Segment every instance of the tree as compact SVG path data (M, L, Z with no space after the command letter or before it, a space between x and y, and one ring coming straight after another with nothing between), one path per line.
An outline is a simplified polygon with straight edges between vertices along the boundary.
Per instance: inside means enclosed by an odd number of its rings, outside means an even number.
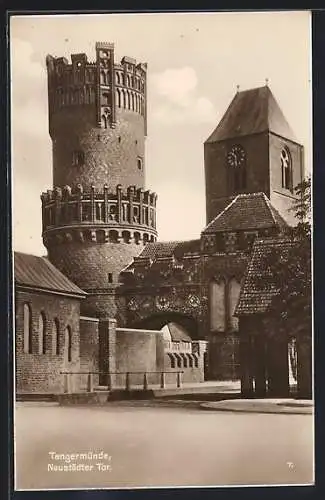
M270 298L269 307L263 319L267 334L280 344L284 339L295 348L291 352L291 366L296 375L297 385L297 395L301 398L312 398L312 276L311 253L311 182L309 177L296 187L295 191L298 196L292 207L297 219L297 224L278 237L270 240L259 248L263 248L259 255L259 267L254 286L259 291L261 296Z
M284 332L288 335L296 338L301 335L306 336L311 336L312 313L312 282L311 259L311 179L307 178L294 188L298 198L294 201L292 209L298 221L296 226L287 229L282 244L271 246L263 257L263 266L265 270L264 279L266 278L265 286L269 286L274 291L271 306L271 314L277 325L277 332L282 336Z

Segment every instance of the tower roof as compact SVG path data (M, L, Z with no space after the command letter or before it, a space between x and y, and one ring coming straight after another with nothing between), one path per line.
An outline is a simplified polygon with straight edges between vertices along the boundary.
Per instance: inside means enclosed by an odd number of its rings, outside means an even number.
M269 200L264 193L251 193L247 194L239 194L227 205L225 209L216 216L206 227L203 231L204 234L214 233L228 231L252 230L276 227L286 227L287 225L283 218L271 204Z
M271 132L294 142L298 142L295 136L271 91L268 86L263 86L258 88L237 92L216 128L205 143L213 143L227 139L265 132Z

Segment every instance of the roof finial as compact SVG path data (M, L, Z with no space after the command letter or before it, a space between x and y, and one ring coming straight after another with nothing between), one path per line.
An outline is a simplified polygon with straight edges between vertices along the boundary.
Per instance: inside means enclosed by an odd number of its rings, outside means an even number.
M268 86L269 80L268 78L265 78L265 82L266 86Z
M237 90L237 94L239 91L240 87L241 86L237 84L236 88Z

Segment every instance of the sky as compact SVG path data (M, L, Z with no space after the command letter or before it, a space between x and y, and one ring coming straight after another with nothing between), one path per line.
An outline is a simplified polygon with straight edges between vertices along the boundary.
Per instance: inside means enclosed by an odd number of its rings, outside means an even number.
M15 250L38 255L47 254L41 238L41 193L52 187L52 167L51 142L48 132L47 79L45 60L47 54L70 58L70 54L85 52L90 60L95 60L95 41L114 42L116 62L126 55L148 64L148 136L146 142L146 188L158 193L157 227L160 241L192 239L198 238L205 224L204 142L215 128L235 94L239 84L240 90L263 86L266 80L300 143L304 145L306 169L311 170L311 40L310 13L306 11L294 12L155 14L13 16L10 25L11 95L12 178L13 186L13 246Z

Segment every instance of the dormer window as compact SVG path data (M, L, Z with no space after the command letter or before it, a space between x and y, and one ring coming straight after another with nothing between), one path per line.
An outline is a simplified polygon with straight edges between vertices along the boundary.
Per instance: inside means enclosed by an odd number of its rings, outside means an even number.
M72 158L72 164L75 166L79 166L84 164L84 152L80 150L75 150L77 151L73 151Z
M292 189L292 162L291 155L289 149L286 147L282 149L280 158L281 160L282 188L290 190Z

